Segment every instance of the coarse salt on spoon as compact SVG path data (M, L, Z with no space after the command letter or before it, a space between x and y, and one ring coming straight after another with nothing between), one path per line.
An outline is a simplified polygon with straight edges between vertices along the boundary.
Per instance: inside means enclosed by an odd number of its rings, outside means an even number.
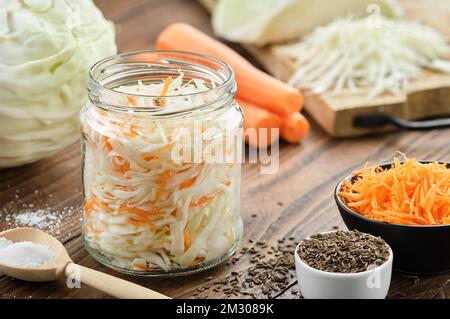
M23 267L0 263L0 273L19 279L27 281L42 282L57 280L64 278L71 275L70 269L72 270L76 268L79 274L79 280L87 285L100 290L114 297L128 299L170 299L167 296L141 286L98 271L96 271L74 263L69 256L67 251L61 242L52 236L40 230L29 228L15 228L0 233L0 237L2 237L13 242L19 242L28 241L34 243L48 246L55 254L54 258L42 266Z

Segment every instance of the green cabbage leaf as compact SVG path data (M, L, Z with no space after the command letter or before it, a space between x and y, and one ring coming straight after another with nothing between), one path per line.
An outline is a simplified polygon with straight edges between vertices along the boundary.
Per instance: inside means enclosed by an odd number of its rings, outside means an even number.
M100 11L91 0L3 0L0 9L0 167L10 167L32 162L48 156L73 142L79 137L78 120L79 110L87 100L86 85L90 66L100 59L116 53L114 25L105 19Z

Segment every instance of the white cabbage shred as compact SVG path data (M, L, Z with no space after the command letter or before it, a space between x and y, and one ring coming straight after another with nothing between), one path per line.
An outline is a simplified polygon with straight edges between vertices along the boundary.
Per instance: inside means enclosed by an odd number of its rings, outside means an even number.
M164 118L156 118L148 114L121 112L106 112L89 104L81 114L81 119L85 149L84 179L85 199L84 233L88 244L105 256L118 267L140 271L183 269L227 255L232 246L239 240L242 227L242 222L237 210L239 198L240 167L236 160L222 163L211 163L206 161L174 160L171 152L178 142L183 140L181 135L194 133L194 120L201 120L202 131L212 128L221 130L222 134L203 135L202 149L223 144L228 135L235 134L242 120L238 107L227 108L218 115L197 117L193 115ZM146 84L139 82L135 85L121 86L116 91L140 94L130 101L130 107L137 106L157 107L164 99L163 109L168 110L180 110L186 107L186 103L177 101L172 98L160 99L140 96L144 95L159 96L166 82ZM209 89L202 80L192 80L183 84L183 73L171 82L167 96L182 95L204 91ZM241 147L241 138L237 134L234 143L227 143L225 153L232 153ZM204 98L203 93L189 96L191 104L196 105ZM192 152L199 151L198 144L193 144ZM105 96L104 100L115 100L116 96Z
M88 68L98 60L116 53L113 24L106 20L91 0L2 0L0 7L0 168L15 166L36 161L49 155L73 142L79 137L78 120L79 111L87 99L86 89Z
M296 70L289 80L290 84L302 89L309 89L314 93L333 92L337 94L344 92L357 92L368 93L368 98L373 98L383 93L398 94L407 87L412 80L419 78L425 68L449 73L450 65L448 59L450 48L444 37L429 27L413 22L387 19L380 16L373 20L365 19L354 20L349 18L337 20L330 24L316 29L301 41L297 43L281 46L276 49L282 56L295 60Z

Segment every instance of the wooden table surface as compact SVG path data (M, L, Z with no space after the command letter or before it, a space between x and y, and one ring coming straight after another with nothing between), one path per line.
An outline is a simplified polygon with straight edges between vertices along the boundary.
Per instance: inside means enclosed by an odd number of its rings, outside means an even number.
M399 132L388 135L348 140L336 140L329 138L321 128L312 122L312 129L307 139L300 145L282 144L280 148L280 167L278 173L271 175L259 175L259 164L244 164L241 200L241 212L245 225L243 245L248 245L249 239L276 243L281 237L295 237L295 242L314 232L330 230L333 226L344 227L332 198L333 189L338 179L367 162L374 163L388 161L400 151L411 157L426 159L450 160L450 130L436 130L425 132ZM224 294L209 288L198 294L198 288L215 281L222 280L232 272L245 272L250 266L244 257L233 265L226 265L192 276L168 279L137 278L119 274L97 263L84 249L80 235L82 194L80 146L76 143L47 159L31 165L0 171L0 230L13 227L10 215L31 208L43 208L57 212L60 218L51 232L63 241L74 261L83 265L136 282L176 298L206 297L211 298L224 298ZM96 0L106 17L117 23L117 42L120 51L151 48L159 31L171 22L184 21L210 33L208 13L195 1L181 0ZM76 289L68 289L64 281L48 283L27 283L0 275L0 296L4 298L109 298L104 294L87 286ZM394 273L389 298L450 298L450 274L417 277ZM268 298L298 298L296 280L291 280Z

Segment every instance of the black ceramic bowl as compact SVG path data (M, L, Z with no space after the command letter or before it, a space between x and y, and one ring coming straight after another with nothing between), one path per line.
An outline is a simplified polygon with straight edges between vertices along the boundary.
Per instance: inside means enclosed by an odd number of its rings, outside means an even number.
M391 246L394 256L394 268L400 271L417 274L429 274L450 271L450 225L434 226L408 226L381 222L364 217L346 206L338 194L342 186L341 180L336 187L334 197L343 220L346 225L350 230L354 229L381 237ZM380 165L384 168L390 168L392 163ZM353 178L351 174L344 179L350 180ZM430 161L420 161L427 164ZM450 168L449 164L446 165Z

